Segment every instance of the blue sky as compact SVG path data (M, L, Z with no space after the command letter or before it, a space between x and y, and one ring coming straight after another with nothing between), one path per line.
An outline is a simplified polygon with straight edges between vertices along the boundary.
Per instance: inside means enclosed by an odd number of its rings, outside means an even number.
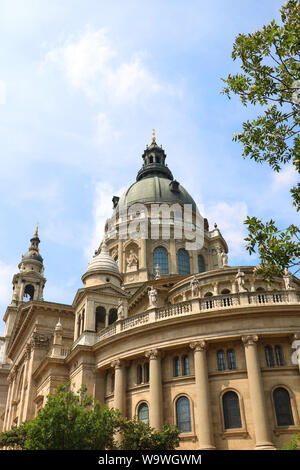
M71 303L90 258L102 239L104 220L110 215L112 195L119 194L134 181L142 162L141 156L146 145L151 142L152 127L156 129L157 141L165 148L168 163L175 177L189 191L212 226L216 222L229 244L229 265L253 265L257 259L248 256L243 246L243 238L246 233L242 222L248 214L275 220L283 227L296 222L296 213L291 204L289 189L297 177L289 165L276 175L267 167L242 158L240 145L231 141L233 132L239 132L243 121L256 115L256 110L243 107L237 99L229 100L221 94L222 78L238 70L238 64L231 61L233 39L241 32L253 32L274 18L279 21L280 0L234 0L207 2L196 0L131 1L73 0L2 0L0 8L0 314L2 318L11 297L11 280L38 222L47 281L44 294L45 300Z

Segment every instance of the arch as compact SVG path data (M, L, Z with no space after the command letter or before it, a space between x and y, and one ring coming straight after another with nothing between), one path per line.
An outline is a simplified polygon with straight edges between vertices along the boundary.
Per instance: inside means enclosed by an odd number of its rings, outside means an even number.
M225 354L223 349L217 352L218 370L221 371L226 370L226 367Z
M230 294L231 293L229 289L223 289L221 292L222 295Z
M204 272L206 271L205 262L203 256L199 254L198 257L198 271L199 273Z
M23 300L26 299L26 301L30 301L33 300L34 296L34 294L35 290L33 285L29 284L28 283L25 287Z
M284 366L284 359L281 346L279 345L275 345L275 352L276 362L277 366Z
M161 275L162 274L168 274L169 270L168 265L168 252L166 248L162 246L159 246L154 249L153 254L153 269L155 274L155 269L157 265L159 266Z
M105 327L106 315L106 309L102 306L98 306L96 307L95 318L95 330L97 333L101 329Z
M191 421L190 404L190 400L185 396L181 396L177 399L176 404L176 424L178 428L181 432L191 432Z
M294 421L291 404L290 395L287 389L283 387L277 387L273 392L273 398L276 417L277 426L287 426L294 425Z
M181 275L186 275L190 274L190 262L189 253L184 249L182 248L178 250L177 255L178 274Z
M144 422L145 424L149 424L149 408L147 403L146 402L142 402L138 407L138 411L137 416L138 414L138 420Z
M116 321L117 319L117 310L116 308L112 308L109 310L108 323L110 325Z
M235 370L236 368L236 360L235 353L234 349L228 349L227 353L228 367L231 370Z
M224 393L222 397L223 414L224 422L224 428L227 429L241 428L242 424L240 408L239 398L236 392L231 390Z
M204 297L212 297L213 295L213 293L212 292L208 292L206 293L205 293Z
M266 363L268 367L274 367L275 365L274 361L273 350L271 346L267 345L264 349L265 349L265 353Z

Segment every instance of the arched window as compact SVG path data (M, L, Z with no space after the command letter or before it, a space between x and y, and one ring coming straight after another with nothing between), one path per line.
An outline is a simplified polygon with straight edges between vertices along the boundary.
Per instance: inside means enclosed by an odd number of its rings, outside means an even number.
M204 272L205 272L205 263L204 259L202 255L198 255L198 271L199 273Z
M266 346L265 348L265 352L266 362L268 367L274 367L275 365L274 360L272 347L270 346Z
M277 424L279 426L285 426L294 425L294 421L292 411L289 393L285 388L279 387L274 390L273 395L275 409Z
M137 383L140 384L143 382L143 369L142 365L138 365L137 368Z
M103 306L99 306L96 308L95 323L95 328L96 332L100 331L100 329L105 327L106 311L104 307Z
M218 370L221 371L225 370L226 368L225 355L223 350L219 350L217 353L218 365Z
M182 432L191 432L191 424L190 407L190 403L188 398L186 397L181 397L177 400L176 405L176 422L178 429Z
M236 365L235 352L233 349L229 349L227 352L228 363L228 367L230 370L234 370L236 369Z
M26 285L24 292L24 298L27 301L33 300L34 296L34 287L32 285L28 284L29 285Z
M157 265L159 266L161 275L162 274L168 274L168 253L165 247L158 247L154 249L153 258L153 262L154 274Z
M179 377L181 374L180 359L178 356L174 358L174 375L175 377Z
M109 312L109 325L113 323L117 320L117 309L113 308L111 308Z
M240 428L242 427L240 410L239 401L238 395L232 391L228 391L223 395L222 399L223 407L224 423L225 429Z
M182 360L183 370L183 375L188 375L190 374L189 359L188 355L184 355L186 356L183 356Z
M276 344L275 349L276 362L278 366L283 366L284 364L284 360L282 352L282 350L281 346L277 345Z
M190 274L190 261L188 252L184 249L179 249L177 255L178 270L178 274L182 275L186 275Z
M143 403L139 406L138 411L138 419L146 424L149 424L149 408L147 404L146 403Z

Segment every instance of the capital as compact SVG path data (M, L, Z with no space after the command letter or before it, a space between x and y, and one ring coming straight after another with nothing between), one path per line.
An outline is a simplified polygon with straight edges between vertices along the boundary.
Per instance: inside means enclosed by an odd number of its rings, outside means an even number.
M161 354L159 350L157 349L152 349L154 350L149 350L145 352L145 356L151 360L152 359L157 359L161 357Z
M123 364L121 360L119 358L114 360L111 363L111 367L116 369L117 368L121 368Z
M190 348L194 350L194 352L199 351L206 351L208 348L208 344L206 340L198 340L200 341L195 341L189 344Z
M243 342L245 346L252 345L254 345L258 340L258 335L246 335L241 337L242 341Z

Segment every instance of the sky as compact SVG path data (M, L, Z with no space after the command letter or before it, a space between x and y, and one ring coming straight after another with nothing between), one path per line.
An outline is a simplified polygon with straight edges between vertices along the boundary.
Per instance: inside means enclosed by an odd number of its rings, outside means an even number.
M268 167L243 158L241 145L232 141L233 133L241 130L242 122L257 115L257 109L243 107L235 96L230 100L221 94L223 84L221 78L239 71L239 63L232 62L231 53L235 37L240 33L251 33L274 19L278 22L281 0L216 0L210 3L199 0L114 0L110 2L99 0L0 0L0 315L1 319L11 299L13 274L17 272L21 256L27 251L37 223L39 223L40 251L44 259L46 282L43 299L71 304L77 290L82 287L81 277L89 261L102 239L105 220L111 215L113 195L119 195L134 181L142 163L142 155L146 145L151 143L152 129L156 129L156 140L166 151L168 164L174 176L194 198L202 215L208 218L211 228L215 222L229 245L229 266L255 265L258 259L249 255L244 248L246 232L243 222L248 214L268 220L272 218L283 228L296 222L297 215L291 203L289 190L298 177L288 164L277 175ZM4 323L0 320L0 336L4 330Z

